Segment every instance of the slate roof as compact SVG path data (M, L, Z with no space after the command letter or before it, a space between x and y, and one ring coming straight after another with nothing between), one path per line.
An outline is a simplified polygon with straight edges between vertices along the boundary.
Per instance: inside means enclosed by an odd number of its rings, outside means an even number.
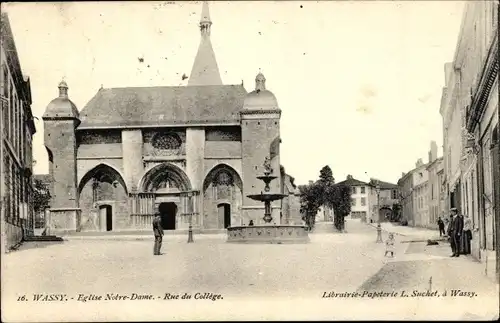
M382 181L378 180L374 180L373 182L370 182L370 185L373 186L379 185L380 189L397 189L398 187L398 185L387 182Z
M202 86L148 87L136 87L101 89L95 95L80 112L81 125L77 129L103 127L140 126L163 126L197 124L233 124L239 122L239 113L242 108L247 92L242 85L212 85Z
M343 181L336 183L336 185L340 185L355 186L364 186L368 185L368 183L358 180L354 178L350 178Z

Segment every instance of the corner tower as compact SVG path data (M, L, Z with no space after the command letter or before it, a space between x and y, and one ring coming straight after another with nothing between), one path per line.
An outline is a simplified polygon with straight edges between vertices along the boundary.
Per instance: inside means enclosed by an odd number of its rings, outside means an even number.
M199 26L201 34L201 39L197 53L188 82L188 86L207 85L222 85L222 82L214 51L210 40L212 22L210 16L208 4L205 0L203 4L201 17Z
M245 99L241 115L242 147L243 204L242 211L243 218L246 223L251 219L256 224L263 223L263 206L261 202L255 201L245 197L250 194L257 194L264 190L264 184L256 176L262 175L264 170L263 165L266 157L270 158L271 164L273 171L272 175L277 176L276 180L272 181L270 187L272 192L281 193L280 166L280 156L279 152L280 138L280 124L281 110L279 109L277 100L273 93L266 89L266 79L260 71L255 80L255 90L249 93ZM272 215L273 219L272 223L280 224L281 202L276 200L272 205Z
M44 122L44 141L49 157L49 172L52 178L51 189L51 229L54 233L69 231L75 231L77 228L77 221L79 214L77 184L77 166L76 162L77 150L76 127L80 124L79 113L75 105L68 97L68 86L64 80L59 85L59 96L49 103L42 117Z

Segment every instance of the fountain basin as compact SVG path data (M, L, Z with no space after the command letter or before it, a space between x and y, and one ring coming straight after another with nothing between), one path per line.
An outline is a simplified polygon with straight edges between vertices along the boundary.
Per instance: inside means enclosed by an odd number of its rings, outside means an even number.
M263 176L257 176L256 178L263 181L267 183L269 183L273 180L279 177L276 176L266 175Z
M263 193L261 194L256 194L248 195L246 196L254 200L266 202L264 201L271 201L280 200L289 195L286 194Z
M227 242L232 243L263 244L302 244L310 242L307 229L305 226L297 225L265 225L243 226L227 227Z

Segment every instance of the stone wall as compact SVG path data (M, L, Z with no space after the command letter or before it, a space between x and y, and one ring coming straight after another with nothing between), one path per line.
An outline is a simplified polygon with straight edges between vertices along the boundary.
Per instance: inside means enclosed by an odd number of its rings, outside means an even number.
M273 170L273 175L279 177L270 183L270 191L276 193L281 193L280 166L279 148L280 122L280 116L277 112L272 114L258 114L242 115L242 179L244 184L243 191L245 196L243 198L243 217L251 219L260 223L264 212L262 202L254 201L246 196L250 194L260 194L264 189L264 183L255 176L263 175L264 169L263 164L266 157L270 157ZM280 224L281 201L272 202L273 212L273 223Z
M4 253L8 251L17 244L22 241L23 235L21 227L13 225L7 222L3 221L2 240L2 248L1 252Z

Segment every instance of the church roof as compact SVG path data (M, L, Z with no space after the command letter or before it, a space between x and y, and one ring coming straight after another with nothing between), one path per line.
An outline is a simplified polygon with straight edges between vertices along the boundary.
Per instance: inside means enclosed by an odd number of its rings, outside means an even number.
M190 76L188 80L188 86L205 85L223 85L215 55L210 38L211 28L212 23L209 12L208 4L205 0L203 3L200 25L201 38L197 54L195 58Z
M219 85L217 86L186 86L164 87L134 87L101 89L86 105L80 113L81 123L78 129L87 128L137 126L163 126L197 124L234 124L239 122L239 113L242 108L247 93L242 85Z

